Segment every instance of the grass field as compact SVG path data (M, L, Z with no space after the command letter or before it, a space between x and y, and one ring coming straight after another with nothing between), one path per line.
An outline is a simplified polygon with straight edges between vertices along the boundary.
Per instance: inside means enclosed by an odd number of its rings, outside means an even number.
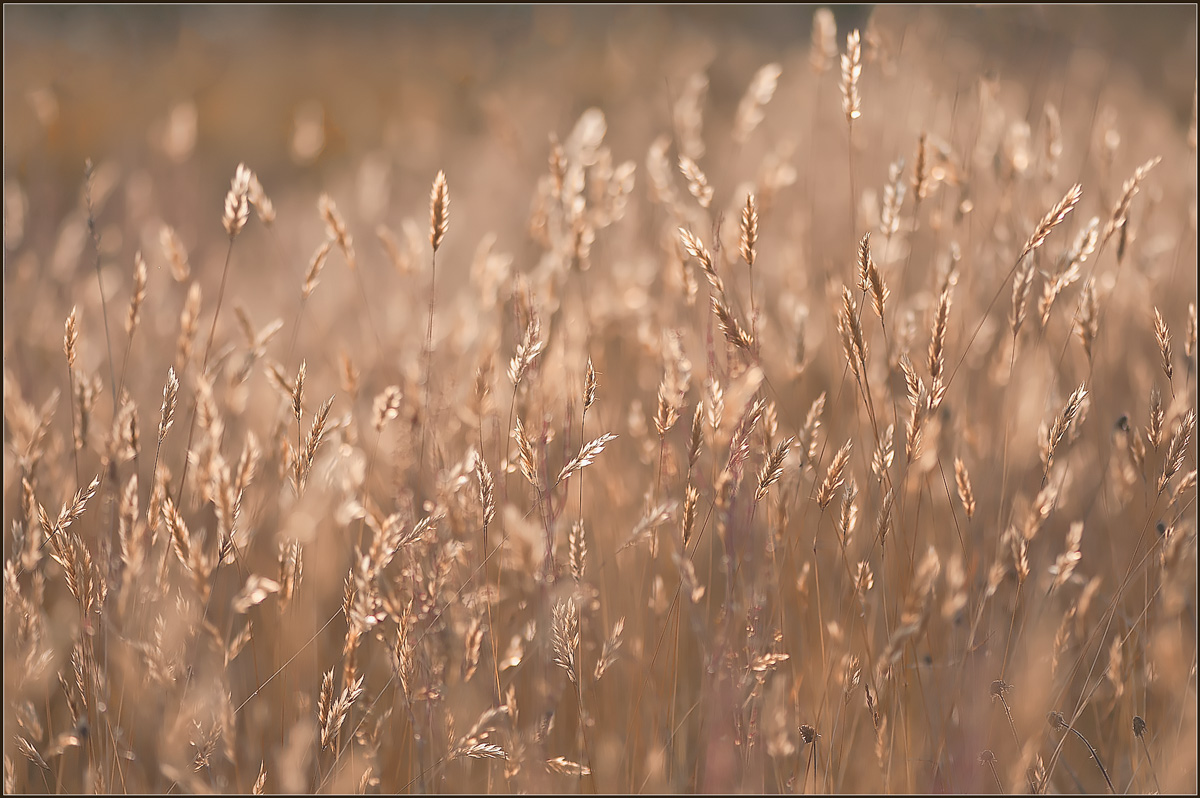
M1165 792L1197 790L1196 350L1197 316L1196 7L813 8L110 8L5 6L4 242L4 792Z

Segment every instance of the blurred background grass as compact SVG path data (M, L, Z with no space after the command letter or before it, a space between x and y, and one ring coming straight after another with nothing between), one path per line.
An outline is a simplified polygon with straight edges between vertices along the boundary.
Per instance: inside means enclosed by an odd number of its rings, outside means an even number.
M402 165L423 169L447 157L459 141L505 124L503 107L516 99L545 109L565 127L592 104L614 115L646 94L657 95L665 118L669 83L681 58L728 63L729 69L713 70L710 98L717 108L737 102L749 71L808 41L812 22L811 6L536 6L229 6L5 6L5 165L8 172L76 180L83 158L138 157L180 104L194 104L198 156L218 162L240 159L252 162L266 179L292 171L290 159L325 169L343 166L369 148L387 145ZM1004 78L1019 79L1081 49L1095 49L1113 62L1109 82L1129 81L1163 101L1182 125L1188 121L1195 78L1196 6L1184 5L879 8L875 12L881 27L902 33L911 24L941 27L949 44L966 44ZM541 160L545 133L540 113L531 128L521 124L513 106L507 116L518 157ZM323 109L325 145L311 158L291 151L297 122L314 116ZM835 6L841 34L867 22L872 6Z

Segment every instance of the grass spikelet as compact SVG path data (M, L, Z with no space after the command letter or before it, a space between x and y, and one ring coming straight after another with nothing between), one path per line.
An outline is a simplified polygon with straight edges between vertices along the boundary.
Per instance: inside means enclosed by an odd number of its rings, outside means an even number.
M696 162L685 154L679 154L679 168L684 177L688 180L688 190L696 199L702 208L708 209L711 204L714 192L705 174Z
M568 601L555 604L553 614L553 646L554 654L553 663L563 669L572 683L576 683L576 659L580 642L580 633L578 612L573 602Z
M845 52L841 55L841 79L840 86L842 93L842 109L848 123L852 123L861 116L861 100L858 89L859 79L862 71L860 31L855 29L847 35Z
M231 187L226 195L224 203L223 225L231 240L236 237L244 226L249 217L249 190L251 174L244 164L239 164L231 183Z
M778 80L782 73L782 67L777 63L770 63L760 68L755 74L740 102L736 113L732 135L733 140L740 145L745 144L764 116L763 108L770 102L775 92Z
M727 304L715 293L711 299L712 309L717 318L721 330L730 344L748 353L752 353L754 346L753 338L741 325Z
M591 464L609 442L616 439L618 435L606 433L584 445L576 456L563 467L555 482L555 487L576 472Z
M165 439L166 435L173 423L174 413L177 403L179 383L175 375L174 368L169 368L167 381L164 387L162 404L160 410L160 419L158 429L158 441L160 446Z
M809 56L809 63L815 73L819 75L823 74L831 68L838 55L837 38L837 24L833 12L827 8L819 7L814 11Z
M523 475L535 489L540 490L540 484L537 473L537 465L534 453L532 442L525 432L522 422L518 416L513 435L518 447L518 453L521 471Z
M1163 371L1170 383L1173 374L1171 344L1169 330L1156 306L1154 312L1154 330L1160 356L1160 361Z
M845 468L848 462L853 443L852 439L846 442L838 451L831 462L825 478L817 492L816 497L817 504L824 510L832 500L837 490L842 485Z
M713 264L712 257L699 238L683 227L678 229L680 239L686 251L699 262L715 294L714 299L718 296L723 296L725 292L723 281L716 272Z
M976 505L968 471L966 466L962 459L955 457L955 477L959 497L968 520L973 517Z
M1093 346L1098 334L1099 310L1094 280L1090 278L1085 283L1080 296L1079 307L1076 316L1075 331L1080 340L1089 363L1093 360Z
M434 253L439 249L448 229L448 208L449 202L447 181L444 171L439 170L432 185L430 196L430 242Z
M175 229L165 223L160 230L159 242L170 268L173 279L179 283L187 281L191 271L186 250Z
M1056 449L1063 439L1079 412L1088 393L1083 383L1069 396L1061 413L1055 418L1048 435L1041 448L1041 457L1044 473L1048 474Z
M1163 492L1168 482L1182 469L1184 458L1190 443L1196 418L1196 410L1190 408L1178 424L1169 444L1164 458L1163 469L1159 477L1157 487L1159 495Z
M758 475L758 484L755 496L756 503L762 500L765 496L769 487L779 481L783 473L783 465L794 441L794 437L790 437L777 445L768 457Z
M1041 246L1054 228L1058 226L1074 208L1082 195L1082 187L1078 184L1074 184L1063 197L1041 220L1023 247L1021 253L1015 261L1019 264L1031 253Z
M130 337L138 326L141 316L141 306L145 299L147 280L147 271L145 262L140 251L135 254L134 285L131 295L130 304L125 322L125 330Z
M753 267L755 261L759 219L754 194L748 193L741 217L741 223L739 245L739 251L743 259L749 267Z
M1121 194L1114 206L1102 233L1100 247L1104 248L1114 233L1125 230L1127 226L1128 214L1132 201L1139 191L1141 183L1149 172L1161 161L1161 157L1155 157L1144 163L1135 169L1134 175L1123 184Z

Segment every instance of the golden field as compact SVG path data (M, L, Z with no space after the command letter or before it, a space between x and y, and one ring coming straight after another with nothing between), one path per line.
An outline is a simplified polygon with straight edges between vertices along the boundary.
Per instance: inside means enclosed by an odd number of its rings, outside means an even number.
M6 792L1193 792L1197 789L1196 452L1196 11L1194 6L998 8L606 7L112 8L5 6L4 781Z

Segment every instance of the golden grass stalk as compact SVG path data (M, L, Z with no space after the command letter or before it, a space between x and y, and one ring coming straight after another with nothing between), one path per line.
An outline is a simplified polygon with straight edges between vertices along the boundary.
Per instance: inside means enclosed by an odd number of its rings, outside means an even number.
M685 494L684 509L682 523L682 546L685 550L691 539L695 526L697 505L699 493L695 486L689 482L685 489Z
M610 632L603 645L593 673L593 681L598 682L617 660L625 624L625 617L620 617L613 625Z
M948 321L948 315L952 300L952 288L948 285L940 294L932 328L929 349L929 358L928 362L932 383L931 393L937 394L937 387L941 384L944 371L945 349Z
M1085 281L1080 297L1079 306L1076 316L1075 331L1082 344L1089 363L1093 360L1093 346L1098 334L1098 323L1099 311L1094 279L1090 278Z
M586 412L591 407L595 400L597 387L597 375L590 357L589 356L586 366L583 399L583 411Z
M1173 374L1171 344L1169 330L1158 309L1154 307L1154 332L1160 355L1161 366L1170 384Z
M231 240L237 236L247 222L249 214L249 189L251 174L249 169L243 164L239 164L231 181L231 186L225 197L222 222Z
M537 473L537 465L531 440L526 433L519 416L512 434L517 444L521 472L534 488L540 491L540 484Z
M1072 522L1067 533L1065 550L1055 561L1055 577L1050 589L1052 591L1060 587L1068 581L1072 575L1081 558L1081 542L1084 525L1082 521Z
M553 610L552 638L554 655L553 663L563 669L573 684L577 684L576 669L576 658L580 643L580 632L578 611L572 601L556 603Z
M730 344L748 353L753 353L754 341L751 335L741 325L730 308L718 294L714 294L711 298L712 309L717 318L721 330Z
M140 320L141 307L146 296L147 271L145 262L139 249L135 256L134 285L125 324L125 329L128 335L132 336L138 325Z
M961 459L955 457L955 477L959 497L968 520L974 516L976 505L967 467Z
M1184 343L1186 357L1191 358L1195 355L1197 340L1197 311L1195 302L1189 302L1188 309L1188 317Z
M816 498L817 503L823 511L832 500L837 490L841 485L843 481L845 467L848 463L851 450L853 446L853 439L849 439L837 452L831 462L824 480L817 491Z
M741 217L741 222L739 246L739 251L743 259L749 267L753 267L755 261L759 219L754 194L748 193Z
M1196 418L1196 412L1194 408L1189 409L1177 426L1171 440L1168 445L1163 464L1163 470L1158 479L1158 494L1162 493L1170 479L1182 469L1185 455L1189 446Z
M572 525L569 536L569 566L572 577L577 584L582 581L586 569L588 552L586 538L586 531L582 521L575 521Z
M1056 450L1079 412L1088 393L1083 383L1069 396L1063 410L1055 419L1049 431L1048 437L1041 447L1041 458L1045 475L1048 474Z
M918 204L928 196L931 188L929 162L929 150L928 133L923 130L919 137L911 181L913 187L914 197Z
M435 253L440 246L448 229L448 208L449 202L447 181L444 171L439 170L432 185L430 196L430 243Z
M475 460L475 472L478 484L478 492L483 515L483 524L485 528L490 525L495 515L496 504L494 494L494 482L492 474L482 455L477 453Z
M716 296L724 296L725 291L723 281L715 270L711 255L699 238L686 229L681 227L678 231L685 250L699 262Z
M837 24L833 12L827 8L819 7L814 11L809 56L809 63L815 73L819 75L823 74L831 68L834 61L838 57L837 34Z
M679 169L688 182L689 191L696 199L702 208L707 209L711 206L714 192L704 172L694 160L685 154L679 154Z
M1021 252L1017 259L1018 265L1026 257L1042 245L1052 230L1059 225L1074 208L1082 195L1082 187L1078 184L1074 184L1063 197L1041 220L1023 247Z
M758 475L758 484L754 499L756 503L764 498L770 486L779 481L783 473L783 465L795 440L794 436L789 438L777 445L767 458Z
M582 446L578 454L562 468L554 483L555 487L576 472L591 464L598 455L602 452L607 444L619 436L610 433L606 433Z
M782 69L779 63L770 63L760 68L755 74L740 102L736 113L733 130L731 136L737 144L744 145L764 117L763 109L773 97Z
M1135 170L1134 175L1123 184L1121 195L1115 204L1101 236L1101 249L1106 245L1114 233L1125 230L1129 209L1132 201L1139 191L1140 185L1150 170L1160 162L1161 158L1156 156L1141 165Z
M170 268L173 279L177 282L181 283L186 281L190 275L190 267L186 250L176 231L169 225L164 224L160 230L159 242Z
M844 352L847 362L855 376L860 382L865 380L866 374L865 358L868 355L857 304L849 287L843 285L842 294L843 306L838 319L838 324L842 339Z
M843 113L850 124L861 116L861 100L858 89L859 80L862 69L860 32L856 29L847 34L846 48L841 57L841 79L840 86L843 98L842 103Z

